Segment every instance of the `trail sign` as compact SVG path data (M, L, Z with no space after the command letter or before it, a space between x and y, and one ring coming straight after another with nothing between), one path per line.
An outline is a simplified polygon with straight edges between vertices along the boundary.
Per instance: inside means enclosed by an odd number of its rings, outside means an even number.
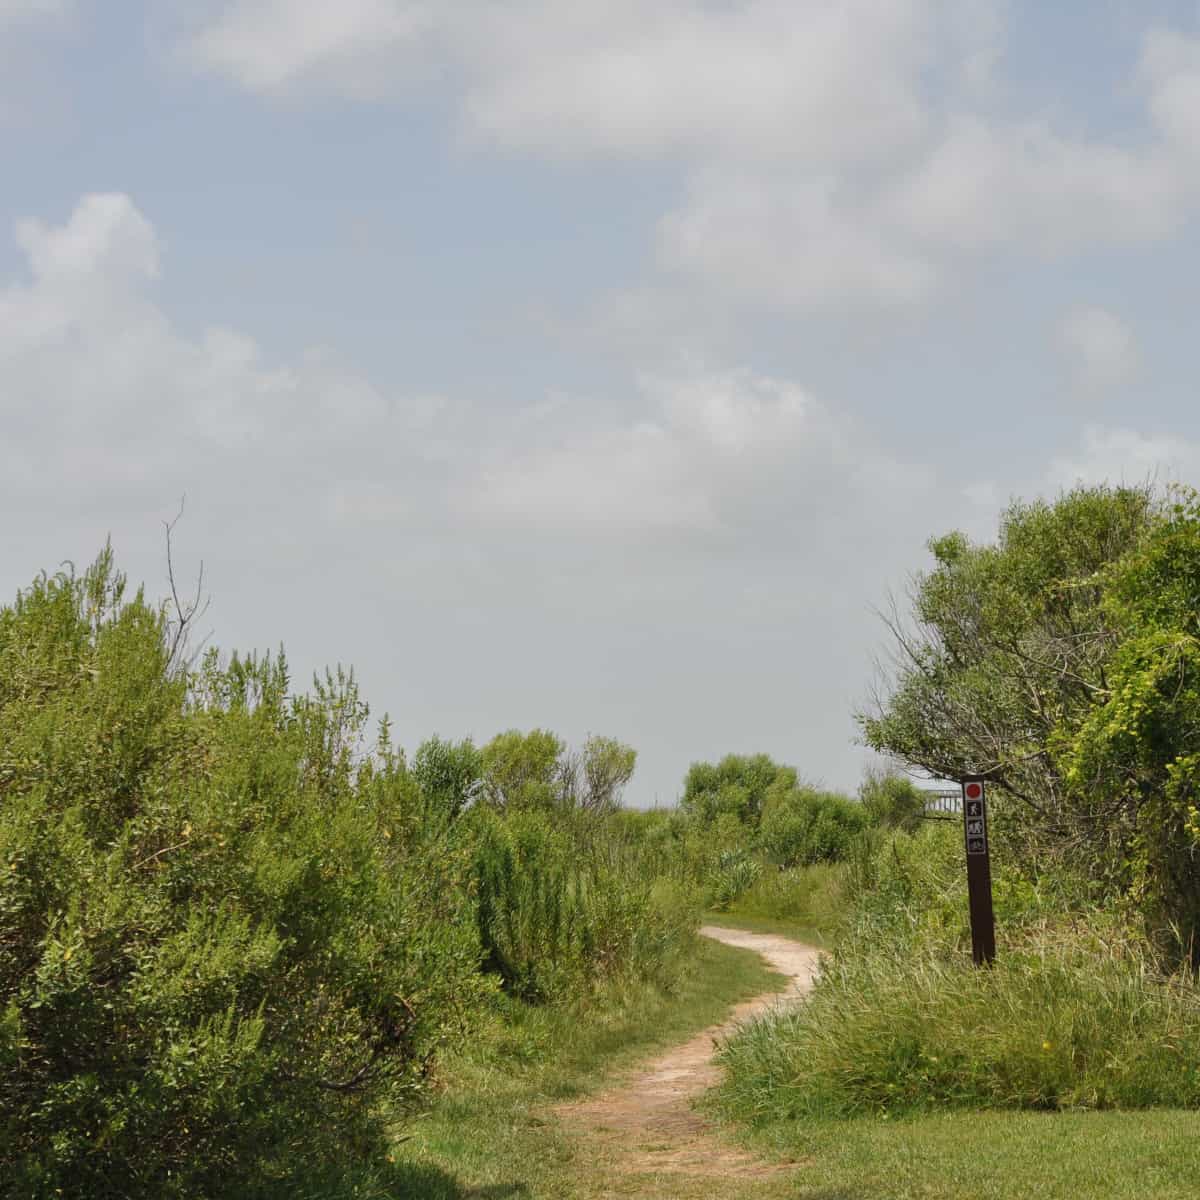
M965 777L962 782L964 833L973 959L976 965L991 964L995 958L995 940L985 786L983 777Z

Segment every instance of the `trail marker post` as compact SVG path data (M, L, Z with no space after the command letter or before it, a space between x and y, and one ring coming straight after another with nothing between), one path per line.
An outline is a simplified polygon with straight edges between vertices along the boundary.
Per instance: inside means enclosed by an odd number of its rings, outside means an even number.
M990 964L995 960L995 937L990 862L990 851L984 778L976 776L967 776L962 781L964 832L973 961L978 966Z

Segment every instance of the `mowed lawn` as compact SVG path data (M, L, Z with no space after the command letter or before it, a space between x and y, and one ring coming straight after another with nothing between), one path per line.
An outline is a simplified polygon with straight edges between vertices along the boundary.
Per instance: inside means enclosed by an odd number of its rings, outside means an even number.
M754 1133L748 1142L769 1156L795 1159L796 1171L788 1186L771 1193L811 1200L1184 1200L1200 1197L1200 1113L1166 1110L1140 1112L1013 1113L968 1111L900 1119L865 1118L847 1121L782 1123ZM758 1192L747 1187L747 1200Z

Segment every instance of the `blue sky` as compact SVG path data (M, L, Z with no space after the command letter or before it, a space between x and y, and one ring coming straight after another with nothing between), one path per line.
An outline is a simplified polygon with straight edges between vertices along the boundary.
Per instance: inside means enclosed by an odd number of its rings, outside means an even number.
M1200 9L1184 3L1025 4L1000 0L439 0L0 1L0 587L9 595L40 569L91 557L109 534L131 576L163 588L162 523L188 495L177 547L183 567L205 561L215 641L226 647L286 645L300 680L324 662L353 662L376 712L391 711L402 742L544 724L573 739L610 732L640 749L632 801L670 801L690 760L761 748L832 784L853 788L864 764L850 712L866 698L884 634L874 613L926 560L925 539L955 526L986 538L1005 502L1088 480L1200 476L1200 420L1191 394L1200 272Z

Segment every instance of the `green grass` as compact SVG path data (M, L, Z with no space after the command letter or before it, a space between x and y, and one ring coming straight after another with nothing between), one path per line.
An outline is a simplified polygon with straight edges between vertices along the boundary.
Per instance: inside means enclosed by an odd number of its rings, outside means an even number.
M748 1143L770 1157L783 1157L796 1162L795 1173L769 1190L747 1189L745 1196L803 1200L1190 1200L1197 1195L1200 1178L1200 1114L1165 1109L1132 1113L1005 1113L972 1111L904 1119L865 1118L847 1121L783 1122L755 1132Z
M554 1103L594 1090L631 1065L721 1019L734 1001L780 985L755 955L702 940L692 969L676 997L666 997L647 988L632 990L584 1018L543 1010L514 1009L503 1028L497 1021L447 1065L446 1088L432 1112L407 1127L390 1188L363 1194L446 1200L596 1200L613 1186L562 1130L550 1110ZM1137 1112L1042 1113L967 1111L907 1117L778 1121L749 1132L726 1125L728 1136L744 1142L767 1160L788 1160L795 1168L779 1176L745 1181L679 1176L649 1195L668 1200L744 1197L748 1200L1186 1200L1196 1195L1200 1169L1200 1114L1160 1109ZM767 929L767 925L716 914L712 919L726 926ZM769 931L798 934L783 921Z
M727 906L705 915L711 923L789 936L818 945L826 945L844 918L846 871L845 864L819 864L782 871L772 868L765 869L755 882Z
M693 962L676 994L668 996L644 984L611 998L607 1004L582 1014L512 1005L503 1020L494 1019L477 1040L445 1063L445 1090L429 1113L408 1125L397 1150L400 1170L414 1173L405 1195L428 1200L587 1197L604 1181L581 1177L572 1143L549 1110L553 1104L596 1090L615 1073L720 1021L737 1001L783 987L783 978L769 971L757 955L699 938Z
M725 1113L751 1122L804 1117L815 1119L967 1109L1085 1110L1200 1107L1200 999L1189 979L1162 984L1133 955L1108 957L1083 937L1066 946L1041 944L1042 954L1009 952L986 972L923 944L901 949L890 946L830 959L808 1003L749 1024L722 1052L727 1074L720 1095Z
M705 911L701 924L760 933L781 935L820 948L827 946L829 941L828 935L820 929L804 924L801 919L737 912Z

